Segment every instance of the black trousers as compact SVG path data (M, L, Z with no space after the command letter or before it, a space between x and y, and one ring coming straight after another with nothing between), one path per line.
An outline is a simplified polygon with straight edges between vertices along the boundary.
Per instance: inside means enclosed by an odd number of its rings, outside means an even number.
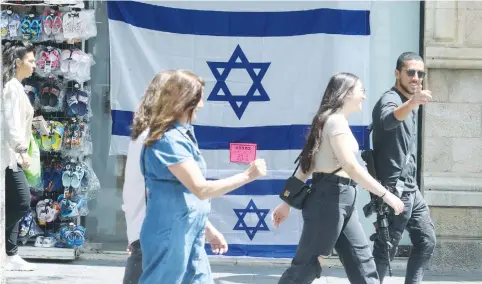
M142 273L142 253L140 243L138 239L131 244L131 254L127 260L123 282L123 284L138 284L140 278Z
M291 265L283 274L278 283L283 284L304 284L311 283L321 275L321 268L318 260L319 256L329 256L334 248L337 252L350 282L357 284L379 284L379 279L375 264L366 235L359 220L357 211L354 207L356 196L356 184L352 180L334 175L322 174L313 174L313 181L314 190L305 203L302 213L304 222L302 233L295 256L292 261Z
M30 208L30 191L28 183L22 168L18 164L18 171L16 172L9 168L5 169L5 193L6 213L5 228L6 250L6 255L11 256L16 255L18 251L17 241L19 225L19 222L28 211Z
M389 232L393 248L390 252L390 258L393 259L405 228L409 233L410 238L413 245L407 265L405 280L405 284L418 284L422 282L425 270L433 253L436 243L436 239L434 226L430 216L429 209L420 191L416 188L417 190L403 193L401 199L405 205L403 214L397 215L391 215L389 222ZM377 239L374 243L374 249L373 254L377 267L378 272L382 283L388 269L388 254L386 245Z

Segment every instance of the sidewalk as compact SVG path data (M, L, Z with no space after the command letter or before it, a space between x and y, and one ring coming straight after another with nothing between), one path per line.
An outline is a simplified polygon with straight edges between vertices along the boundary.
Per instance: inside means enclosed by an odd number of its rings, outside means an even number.
M72 262L46 261L37 261L37 270L33 272L6 272L7 283L18 284L27 284L31 283L42 284L62 284L66 283L73 284L118 284L122 283L126 255L122 254L84 254L77 260ZM284 260L262 261L250 259L235 261L228 259L214 258L211 262L215 283L224 284L246 284L250 283L269 284L276 284L287 265ZM436 284L482 284L482 274L455 274L439 275L428 272L423 283ZM339 265L339 260L332 259L327 267L323 269L322 277L313 283L317 284L349 284L344 271ZM387 279L386 284L403 284L404 266L405 260L396 260L394 264L394 277Z

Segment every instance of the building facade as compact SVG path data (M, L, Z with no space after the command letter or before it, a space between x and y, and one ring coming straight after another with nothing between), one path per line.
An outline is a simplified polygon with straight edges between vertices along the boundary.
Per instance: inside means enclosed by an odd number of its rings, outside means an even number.
M426 62L427 76L425 85L434 94L433 102L424 107L421 116L421 165L420 170L422 191L429 205L437 234L437 247L430 265L431 270L445 271L464 270L482 270L482 92L482 14L482 1L429 1L421 4L417 2L388 2L380 1L373 4L387 13L380 13L371 20L383 24L372 31L381 35L373 45L373 54L380 58L374 64L374 69L380 70L384 77L377 76L372 81L384 81L377 89L380 96L382 90L393 85L393 72L397 55L406 49L422 51ZM94 116L91 127L94 144L94 167L102 185L98 198L88 205L91 213L85 220L90 242L102 244L102 250L124 250L127 244L126 230L121 198L125 156L108 156L110 131L109 70L109 47L106 2L92 1L98 21L98 38L88 49L94 56L96 63L92 71L92 105ZM400 31L410 35L409 43L403 44L403 38L398 42L395 35ZM377 49L377 43L391 41L391 51ZM370 219L364 221L365 230L372 230ZM388 24L394 16L401 25ZM404 236L403 244L410 245L409 236ZM0 248L4 243L4 234L0 234ZM3 268L3 258L0 254L0 268ZM3 215L0 211L0 221L3 228ZM0 182L0 198L4 184ZM362 207L366 199L357 204ZM423 38L419 47L418 38Z
M461 270L482 270L482 90L482 1L429 1L425 3L424 36L424 56L428 72L426 85L434 95L433 102L424 107L422 133L422 189L429 205L436 229L437 245L431 264L431 269L444 271Z

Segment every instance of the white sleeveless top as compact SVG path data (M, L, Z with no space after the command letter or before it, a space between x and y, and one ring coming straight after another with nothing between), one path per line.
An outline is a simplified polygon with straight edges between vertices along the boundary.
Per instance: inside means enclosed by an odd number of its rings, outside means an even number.
M330 137L343 134L347 134L349 136L350 144L350 150L356 154L359 149L359 145L350 128L347 120L343 114L339 113L335 113L330 116L325 123L322 133L322 142L318 152L314 155L314 172L332 172L341 167L340 163L335 155L329 139Z

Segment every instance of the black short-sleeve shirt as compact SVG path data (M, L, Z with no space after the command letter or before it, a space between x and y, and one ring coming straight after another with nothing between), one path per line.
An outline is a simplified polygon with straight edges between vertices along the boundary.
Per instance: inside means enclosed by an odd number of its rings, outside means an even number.
M403 168L406 167L401 179L404 180L406 185L405 190L409 190L416 185L417 159L417 126L418 108L412 111L405 120L401 121L397 120L394 115L394 109L408 100L394 87L384 93L376 104L372 112L373 128L373 144L375 167L377 173L377 177L383 185L394 186L400 177Z

